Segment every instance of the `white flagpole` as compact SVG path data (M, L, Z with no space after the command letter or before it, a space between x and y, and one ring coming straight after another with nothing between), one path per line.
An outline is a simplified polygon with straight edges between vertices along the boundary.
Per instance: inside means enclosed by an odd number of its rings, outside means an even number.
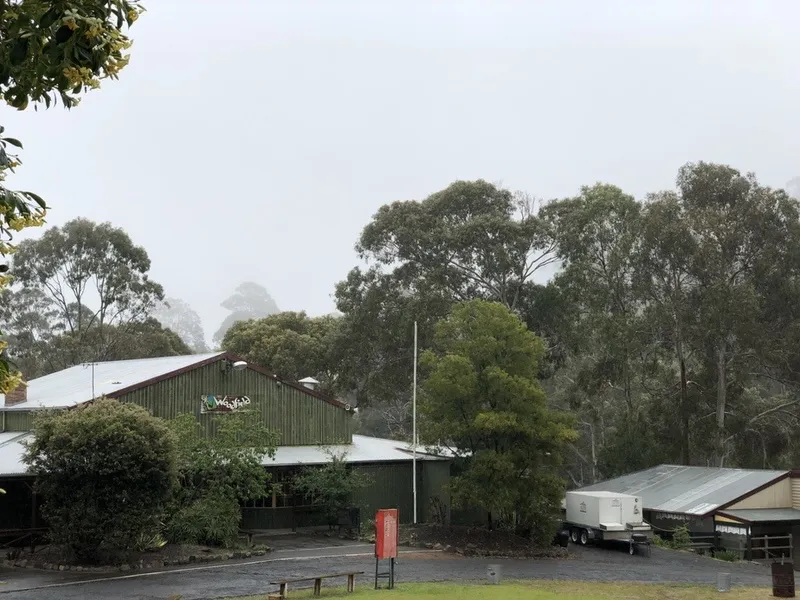
M417 525L417 439L416 416L417 373L417 322L414 320L414 354L413 377L412 406L412 448L413 496L413 523Z

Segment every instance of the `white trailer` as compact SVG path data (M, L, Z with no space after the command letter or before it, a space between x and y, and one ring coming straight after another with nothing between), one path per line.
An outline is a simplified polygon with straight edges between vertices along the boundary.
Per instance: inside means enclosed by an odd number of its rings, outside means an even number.
M643 519L642 499L638 496L601 491L571 491L566 493L565 529L569 530L571 542L582 545L597 541L614 541L628 543L629 553L633 554L637 547L648 547L653 530Z

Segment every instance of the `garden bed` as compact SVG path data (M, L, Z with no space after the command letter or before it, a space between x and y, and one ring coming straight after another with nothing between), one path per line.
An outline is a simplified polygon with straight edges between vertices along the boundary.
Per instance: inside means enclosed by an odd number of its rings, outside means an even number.
M29 549L4 549L2 565L7 567L49 570L89 572L120 572L157 570L166 567L199 563L217 562L227 560L264 556L270 549L264 546L243 549L237 548L218 548L195 545L170 544L159 550L155 551L133 553L123 561L114 561L114 564L85 564L66 558L67 554L63 549L57 546L47 546L38 548L32 555Z
M506 531L494 530L478 527L430 525L406 525L399 528L399 544L409 546L440 550L466 556L487 556L518 558L524 557L533 558L564 558L570 556L565 548L548 546L544 547L534 545L527 539Z

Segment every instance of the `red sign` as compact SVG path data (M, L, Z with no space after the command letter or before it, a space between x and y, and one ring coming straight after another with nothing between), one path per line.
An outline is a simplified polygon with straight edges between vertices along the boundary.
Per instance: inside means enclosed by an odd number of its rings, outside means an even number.
M376 531L375 554L376 558L382 560L386 559L397 558L398 526L398 509L379 509L376 515Z

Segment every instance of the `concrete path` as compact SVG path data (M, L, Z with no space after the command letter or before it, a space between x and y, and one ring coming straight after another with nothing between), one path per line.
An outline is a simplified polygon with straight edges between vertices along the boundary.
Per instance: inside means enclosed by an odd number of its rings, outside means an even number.
M0 573L9 583L0 586L0 600L70 600L109 598L116 600L164 600L178 593L185 600L201 600L266 593L275 589L269 581L345 570L361 570L366 573L356 584L371 586L375 565L370 544L347 544L324 548L280 550L258 560L235 561L187 568L179 568L164 572L87 580L59 576L44 587L30 588L25 572ZM714 585L719 572L731 572L733 585L770 586L769 568L760 565L727 563L685 553L680 553L654 548L651 557L632 556L612 549L572 548L575 556L567 560L491 560L471 558L457 558L441 553L406 550L397 561L397 585L411 581L485 580L488 563L500 564L504 579L544 579L670 583L692 583ZM42 585L46 577L35 581Z

